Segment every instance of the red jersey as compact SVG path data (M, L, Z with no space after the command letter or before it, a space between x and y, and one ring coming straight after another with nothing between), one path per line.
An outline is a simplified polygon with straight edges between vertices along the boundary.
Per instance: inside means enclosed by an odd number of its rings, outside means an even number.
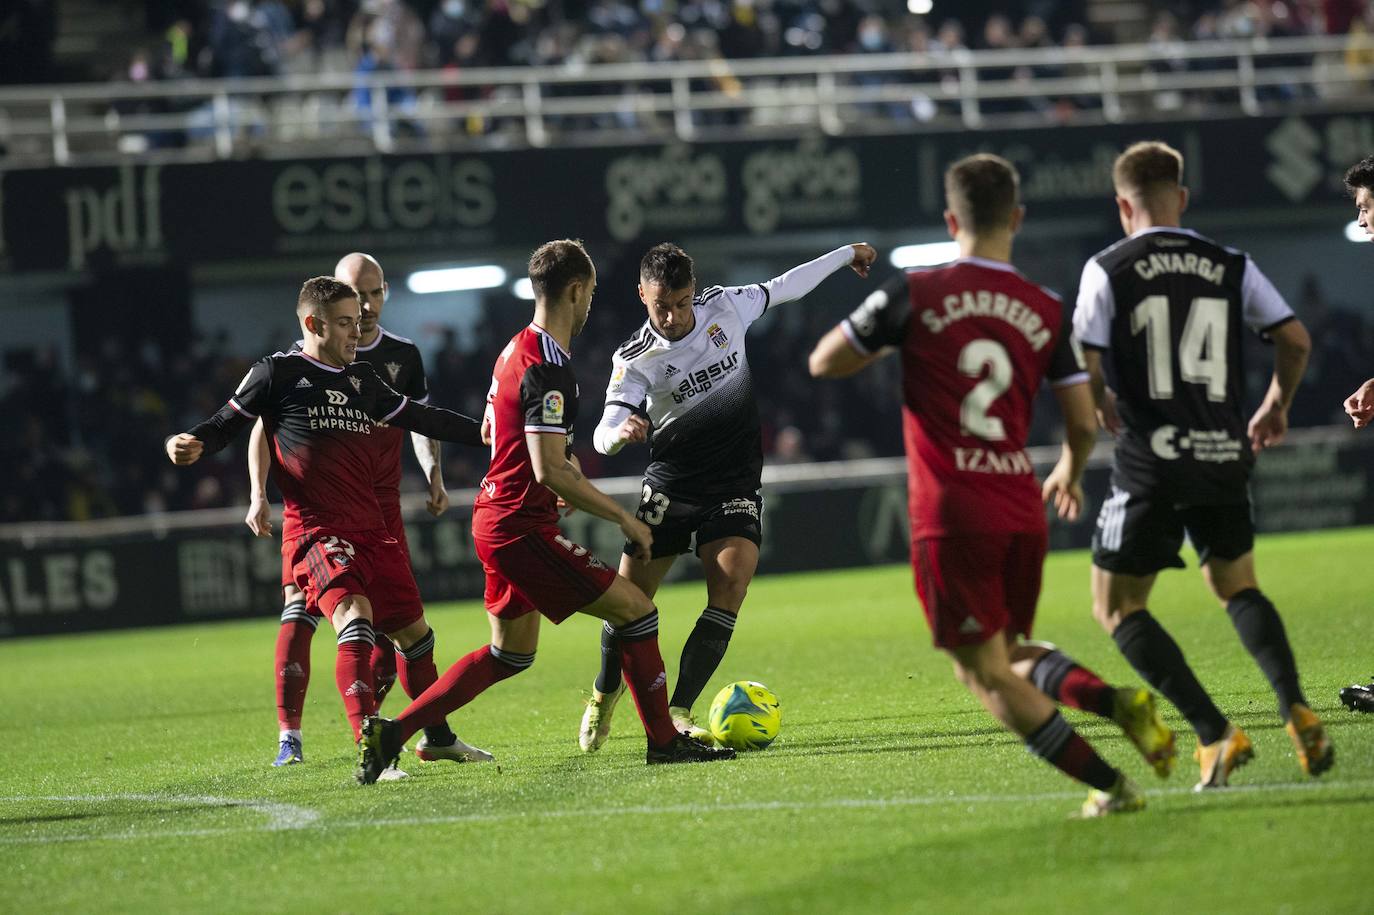
M852 346L865 355L886 346L900 347L903 373L903 427L908 466L909 507L913 539L988 533L1017 533L1044 530L1045 520L1038 484L1025 448L1036 393L1045 378L1056 386L1087 382L1080 354L1074 349L1059 298L1023 277L1010 264L979 258L962 258L940 268L904 273L873 294L841 324Z
M473 536L494 545L506 544L536 529L557 525L557 498L553 491L536 482L525 436L528 432L566 435L570 447L578 408L578 387L570 367L570 355L543 329L531 324L512 338L495 363L487 399L493 423L490 465L474 504Z

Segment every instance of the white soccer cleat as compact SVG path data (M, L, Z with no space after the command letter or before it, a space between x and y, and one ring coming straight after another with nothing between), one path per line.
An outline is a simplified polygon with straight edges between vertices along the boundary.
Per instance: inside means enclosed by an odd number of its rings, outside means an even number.
M408 773L400 769L394 764L392 764L382 771L377 777L377 781L398 781L409 777Z
M457 762L489 762L494 760L494 755L485 750L471 746L455 735L454 743L446 746L431 745L426 737L422 737L415 747L414 753L417 758L426 762L445 760Z
M1145 798L1139 787L1124 774L1120 774L1115 784L1107 791L1091 790L1089 796L1080 809L1079 814L1081 818L1094 818L1123 813L1137 812L1145 808Z
M615 707L626 689L623 680L616 690L608 694L599 693L593 686L592 695L587 701L581 723L579 734L579 745L582 751L589 753L600 749L609 736L611 722Z
M689 709L681 707L670 707L669 711L675 728L680 732L685 733L689 736L710 746L716 746L717 743L710 731L697 725Z

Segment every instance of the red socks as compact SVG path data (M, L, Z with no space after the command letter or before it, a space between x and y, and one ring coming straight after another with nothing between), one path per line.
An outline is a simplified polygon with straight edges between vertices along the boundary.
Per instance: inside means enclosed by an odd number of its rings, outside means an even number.
M534 653L522 654L504 651L489 645L475 650L455 663L403 711L395 720L401 725L400 737L403 742L420 729L440 724L449 713L463 706L489 687L528 668L534 662ZM414 674L413 670L403 674L407 679Z
M624 679L635 702L651 746L663 747L671 743L678 735L669 713L666 671L658 643L658 615L656 609L648 615L616 629L620 644L621 664Z
M385 635L377 634L371 657L374 684L376 692L375 703L379 709L385 697L396 682L398 671L398 665L395 647Z
M284 609L276 643L274 667L279 729L283 731L300 731L301 717L310 674L310 646L319 619L305 612L305 599L299 598L287 604Z
M336 681L356 741L360 735L361 724L364 718L376 714L376 706L371 663L371 658L375 637L371 623L366 619L358 618L349 622L339 631L335 673Z
M1040 657L1031 669L1030 680L1038 689L1054 701L1110 719L1114 711L1115 690L1103 681L1093 672L1083 667L1056 647Z

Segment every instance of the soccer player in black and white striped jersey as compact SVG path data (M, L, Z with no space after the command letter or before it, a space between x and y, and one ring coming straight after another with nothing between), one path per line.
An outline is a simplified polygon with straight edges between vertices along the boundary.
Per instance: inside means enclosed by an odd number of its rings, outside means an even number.
M772 307L804 297L831 274L848 266L865 279L877 253L868 243L848 244L763 283L731 287L713 286L697 291L692 259L679 247L665 242L649 250L640 263L639 292L649 318L615 353L603 416L594 433L594 448L612 455L628 444L648 442L650 453L638 516L654 530L653 554L647 562L634 559L628 544L619 570L651 598L678 556L694 545L707 579L707 603L683 648L677 681L669 702L676 726L699 738L708 736L692 719L692 707L725 655L748 587L757 568L762 532L761 470L763 461L760 424L745 347L747 329ZM586 753L598 749L606 740L615 703L623 690L616 634L608 625L602 633L602 663L580 726L579 744Z

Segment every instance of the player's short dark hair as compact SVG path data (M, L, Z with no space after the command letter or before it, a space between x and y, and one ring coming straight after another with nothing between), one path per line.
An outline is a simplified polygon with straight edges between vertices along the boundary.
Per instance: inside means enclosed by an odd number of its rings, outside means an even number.
M1344 175L1344 182L1347 192L1353 197L1360 187L1374 192L1374 154L1364 158L1349 168Z
M654 246L641 258L640 269L640 283L659 284L670 290L679 290L693 285L695 281L693 259L679 246L668 241Z
M1142 141L1131 145L1116 158L1113 168L1113 182L1117 192L1123 195L1148 196L1160 190L1172 190L1181 186L1185 160L1180 152L1162 141Z
M571 283L580 279L590 279L594 272L594 266L581 240L561 239L544 243L533 252L528 262L528 276L537 299L557 299Z
M992 154L980 153L956 161L945 171L945 192L947 205L961 224L975 232L989 231L1006 228L1019 202L1019 175L1013 164L1004 158Z
M347 298L358 298L358 293L352 286L329 276L318 276L308 280L303 284L298 298L297 311L301 314L317 312L324 307Z

